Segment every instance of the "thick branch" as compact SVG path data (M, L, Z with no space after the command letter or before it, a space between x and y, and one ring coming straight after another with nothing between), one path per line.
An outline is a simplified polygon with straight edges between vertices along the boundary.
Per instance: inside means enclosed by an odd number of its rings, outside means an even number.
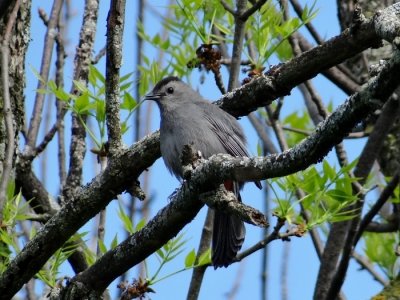
M0 277L0 294L6 299L11 298L33 275L37 273L46 261L50 258L52 254L64 244L75 232L119 194L123 192L126 187L130 185L132 178L136 178L156 160L160 156L159 143L159 134L154 134L145 138L127 150L120 156L118 160L112 161L104 172L93 179L91 183L77 191L75 193L64 206L37 234L24 248L10 264L8 268Z

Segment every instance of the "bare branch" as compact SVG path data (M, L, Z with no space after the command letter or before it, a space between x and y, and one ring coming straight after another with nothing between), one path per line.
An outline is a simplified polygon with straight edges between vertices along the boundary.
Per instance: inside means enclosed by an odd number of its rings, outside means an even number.
M247 10L240 15L240 18L244 21L245 21L253 14L258 10L265 4L266 0L258 0L252 7Z
M361 221L359 226L358 231L354 239L353 245L355 246L358 242L362 234L366 229L372 220L378 213L383 206L392 195L392 194L399 183L400 178L400 174L398 173L393 176L393 177L390 181L386 186L378 199L375 203L365 215Z
M45 88L45 84L47 83L49 74L51 61L55 39L57 32L56 28L58 23L60 13L62 6L63 0L55 0L52 9L50 18L47 25L47 29L44 46L44 51L42 59L41 66L40 75L42 80L39 80L37 89L40 90ZM41 121L44 101L44 97L45 95L41 93L37 93L36 95L34 107L29 127L27 141L27 146L31 148L35 146L38 133Z
M236 0L236 11L234 15L235 19L235 25L233 47L232 52L231 63L229 72L228 91L231 91L238 86L238 81L240 70L241 57L243 48L243 44L245 32L245 21L240 17L246 9L247 0Z
M204 224L201 235L199 247L197 253L195 264L197 264L200 257L203 253L209 249L212 237L213 216L214 216L212 209L208 209L207 215ZM198 300L200 290L204 275L208 265L205 265L194 268L193 271L187 296L187 300Z

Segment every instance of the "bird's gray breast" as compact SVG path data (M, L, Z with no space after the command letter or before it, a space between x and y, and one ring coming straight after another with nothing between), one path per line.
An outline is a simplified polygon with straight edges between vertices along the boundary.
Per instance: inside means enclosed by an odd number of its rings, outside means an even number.
M210 124L204 116L203 111L192 111L187 109L179 112L176 111L167 115L162 117L162 121L160 125L160 147L162 156L166 166L170 171L178 177L182 179L182 173L181 160L182 150L184 145L191 145L196 151L200 151L203 157L207 158L214 154L221 153L227 153L214 131L212 131Z

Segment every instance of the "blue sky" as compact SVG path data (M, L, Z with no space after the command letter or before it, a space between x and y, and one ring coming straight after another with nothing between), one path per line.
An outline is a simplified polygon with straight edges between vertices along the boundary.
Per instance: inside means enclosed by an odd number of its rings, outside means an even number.
M280 241L274 241L269 246L268 293L269 299L280 299L281 295L280 269L283 259L289 260L288 279L288 299L311 299L319 266L317 257L311 243L310 235L300 238L292 238L291 242L286 244L290 248L288 257L283 257L284 244ZM207 270L200 299L224 299L234 284L239 270L241 273L240 286L235 299L260 299L260 277L261 251L226 269ZM168 172L160 158L150 170L151 185L150 192L155 198L152 208L152 215L168 203L168 197L180 183ZM352 262L344 288L344 292L348 299L366 299L380 290L380 286L372 280L370 274L358 270L358 266ZM39 51L41 54L45 29L37 14L37 7L43 7L49 15L51 7L51 1L34 0L32 8L32 38L26 62L27 66L40 70ZM135 70L135 43L136 1L127 1L123 66L121 74L125 74ZM150 299L184 299L188 288L191 272L186 271L160 282L153 287L157 294L150 294ZM316 5L320 11L313 23L323 37L329 38L339 33L336 17L336 0L319 0ZM66 90L70 89L72 73L72 62L77 41L84 1L70 1L75 15L68 34L69 40L66 76L65 74ZM118 206L116 201L112 201L107 209L106 246L110 243L117 232L120 242L124 237L121 223L116 216ZM335 106L343 102L346 98L344 94L320 76L316 76L314 83L325 102L332 101ZM193 222L183 229L188 240L185 255L193 248L197 249L199 237L205 214L204 208ZM56 167L55 146L52 142L47 159L47 185L50 192L55 196L59 186ZM109 3L103 1L101 5L95 47L95 55L105 44L106 19ZM263 194L250 184L245 187L242 196L244 202L263 211ZM303 101L298 91L293 91L291 95L285 99L285 113L303 110ZM30 115L37 83L35 78L28 68L27 73L26 104ZM198 86L201 94L208 99L217 100L220 93L213 86L213 79L210 74L203 86ZM241 122L248 138L250 152L256 154L258 138L246 118L242 118ZM257 242L262 236L262 229L247 225L247 235L243 250ZM85 162L85 182L90 181L97 171L92 166L95 158L88 152ZM362 146L361 142L350 141L345 143L351 161L357 156ZM149 31L159 32L161 23L154 18L154 14L148 13L146 18ZM184 264L184 256L182 256L164 270L164 274L181 269ZM152 121L152 131L158 129L159 118L158 111L154 106ZM162 11L168 1L151 1L146 1L157 10ZM150 277L156 268L155 259L151 257L148 262ZM86 231L94 228L97 223L89 222L81 231ZM155 57L156 53L147 46L146 54ZM127 145L133 143L129 134L124 138ZM136 268L130 271L130 279L137 276ZM110 288L112 295L115 293L117 280ZM67 264L62 271L73 275ZM98 66L100 71L104 72L104 59ZM335 162L335 157L332 153L328 156L329 160ZM40 173L40 164L36 161L35 166ZM66 128L66 138L68 141L70 131ZM197 70L193 70L193 78L197 76ZM300 1L304 4L312 1ZM67 126L69 122L69 116L67 116ZM197 84L194 78L192 83Z

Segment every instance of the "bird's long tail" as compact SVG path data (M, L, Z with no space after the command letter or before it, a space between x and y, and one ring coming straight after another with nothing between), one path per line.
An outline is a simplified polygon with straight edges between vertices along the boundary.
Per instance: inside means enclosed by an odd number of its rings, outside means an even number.
M232 263L236 257L237 253L241 248L245 237L245 230L244 223L238 217L218 210L214 210L213 238L212 241L212 260L214 268L222 267L226 267ZM234 192L237 197L238 201L241 201L239 190L239 186L238 182L228 181L224 183L226 189Z

